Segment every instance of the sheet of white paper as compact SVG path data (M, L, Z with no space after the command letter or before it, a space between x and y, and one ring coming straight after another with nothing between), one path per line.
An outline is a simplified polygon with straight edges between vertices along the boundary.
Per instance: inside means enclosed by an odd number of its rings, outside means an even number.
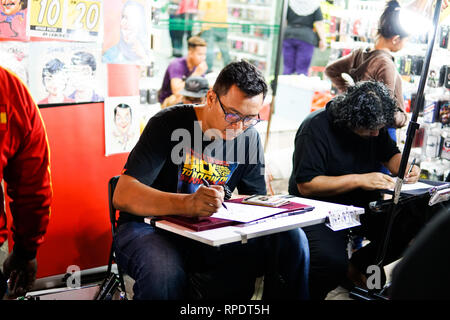
M420 182L415 182L417 183L410 184L406 183L402 184L402 191L408 191L422 189L428 189L433 187L434 186L426 183Z
M409 191L423 189L428 189L433 187L433 185L421 182L417 182L412 184L409 184L404 182L402 185L402 191ZM389 189L392 190L394 189Z
M234 203L227 202L226 205L228 210L223 207L220 208L218 212L212 215L211 217L242 222L246 223L252 221L270 216L284 211L286 209L280 208L275 208L262 206Z

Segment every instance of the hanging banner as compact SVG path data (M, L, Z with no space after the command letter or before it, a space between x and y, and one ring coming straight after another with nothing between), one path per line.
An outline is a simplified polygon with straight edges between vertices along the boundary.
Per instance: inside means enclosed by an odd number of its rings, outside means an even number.
M28 0L2 0L0 7L0 37L9 39L14 40L27 40L28 8Z
M98 47L95 43L91 43L44 41L46 42L34 42L30 43L30 51L34 53L30 58L30 63L33 67L30 71L30 90L34 99L39 105L69 103L83 103L104 101L104 84L106 80L100 59L100 51Z
M63 39L77 41L94 42L98 41L99 37L102 18L102 1L98 0L31 0L30 15L30 36L45 38Z

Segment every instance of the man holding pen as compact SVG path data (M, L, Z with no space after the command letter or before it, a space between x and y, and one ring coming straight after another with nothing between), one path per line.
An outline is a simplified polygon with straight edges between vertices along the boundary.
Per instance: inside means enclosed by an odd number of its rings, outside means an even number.
M361 227L352 229L356 233L369 239L370 243L353 253L350 264L346 250L348 239L348 229L335 232L323 225L316 225L303 228L308 237L311 254L310 283L310 294L312 299L324 299L329 291L337 287L348 276L359 285L365 285L365 275L368 266L374 264L379 243L382 237L386 217L385 213L375 214L370 212L368 203L381 199L380 189L394 189L395 178L380 172L379 169L382 164L395 176L398 172L402 155L394 142L387 133L386 127L393 122L396 109L396 104L383 82L365 81L350 87L347 92L330 101L325 108L313 113L304 120L296 134L293 161L293 169L289 183L289 191L292 195L365 208L366 212L361 218ZM394 224L393 236L386 263L396 260L414 235L414 229L417 225L408 211L401 223ZM414 164L405 176L404 183L413 183L418 181L421 169Z
M180 215L193 217L210 216L219 210L224 200L224 188L225 184L231 191L237 188L240 194L266 194L263 152L257 131L252 127L259 122L259 114L267 90L267 86L260 72L247 61L232 62L221 71L212 89L208 91L206 104L201 106L181 105L163 110L150 119L137 144L131 152L117 185L113 200L115 207L120 210L119 225L114 242L118 265L136 281L133 290L135 299L214 299L230 297L237 299L250 299L254 290L255 277L268 274L268 265L277 261L270 271L275 272L281 280L280 290L275 291L265 285L263 294L268 297L296 299L306 299L308 294L307 282L309 251L304 233L299 229L249 240L245 245L238 243L223 245L219 249L155 228L142 220L148 216Z

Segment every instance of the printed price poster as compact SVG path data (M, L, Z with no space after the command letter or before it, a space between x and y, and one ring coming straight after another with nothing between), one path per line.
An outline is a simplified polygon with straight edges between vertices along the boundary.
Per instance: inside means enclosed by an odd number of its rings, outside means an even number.
M5 68L17 75L25 85L29 86L28 67L29 45L27 42L9 41L0 41L0 65Z
M66 38L65 34L65 30L63 30L65 17L67 9L66 2L65 0L30 0L30 36L49 38Z
M67 20L67 37L72 40L83 41L96 41L100 38L99 33L101 24L102 10L102 1L78 0L69 0Z
M49 42L30 42L30 51L34 53L30 58L30 66L34 66L30 69L30 90L33 97L39 105L52 104L77 103L97 102L104 101L104 89L106 80L100 59L100 51L96 43L62 42L51 41Z
M116 64L150 65L150 37L149 33L150 21L150 16L149 1L129 0L108 0L108 6L105 7L104 18L104 25L103 54L102 61L105 63Z
M28 11L28 0L1 0L0 11L0 37L5 38L17 40L27 40Z
M98 41L102 23L102 1L96 0L31 0L30 28L30 35L35 37L64 39L77 41L94 42Z
M140 100L139 96L128 96L124 97L107 97L104 104L105 134L105 155L110 155L120 153L130 152L137 142L140 135L140 123L141 113Z

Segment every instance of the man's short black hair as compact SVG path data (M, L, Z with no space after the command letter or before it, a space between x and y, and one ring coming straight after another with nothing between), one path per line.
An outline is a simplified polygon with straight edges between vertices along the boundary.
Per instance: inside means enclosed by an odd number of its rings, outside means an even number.
M60 71L64 71L65 65L63 62L56 58L54 58L46 63L42 70L42 80L45 87L45 79L50 76L52 76L56 73Z
M226 95L232 85L235 85L249 97L252 97L263 93L263 99L265 98L268 88L264 78L260 71L253 65L245 60L232 62L225 67L219 74L213 87L213 90L220 96Z
M336 96L331 102L329 106L333 124L338 127L352 129L363 129L374 130L384 125L391 126L394 124L394 115L397 110L396 100L392 97L390 90L381 82L371 81L361 81L350 87L346 93Z

